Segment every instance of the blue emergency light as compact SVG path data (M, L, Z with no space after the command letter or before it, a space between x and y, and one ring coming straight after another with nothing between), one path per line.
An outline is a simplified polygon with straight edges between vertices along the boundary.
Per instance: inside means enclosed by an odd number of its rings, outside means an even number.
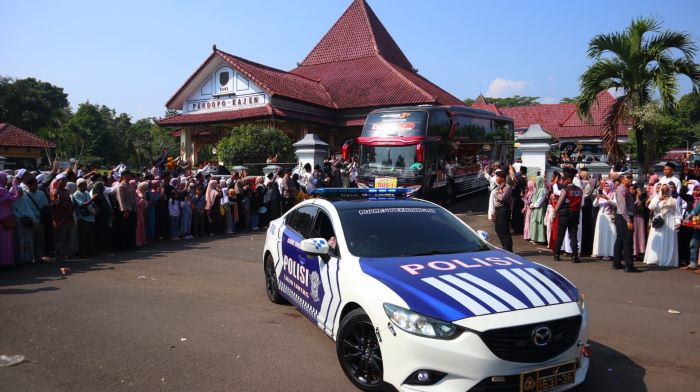
M395 197L404 196L410 193L411 190L406 188L316 188L311 194L323 197L334 196L380 196Z

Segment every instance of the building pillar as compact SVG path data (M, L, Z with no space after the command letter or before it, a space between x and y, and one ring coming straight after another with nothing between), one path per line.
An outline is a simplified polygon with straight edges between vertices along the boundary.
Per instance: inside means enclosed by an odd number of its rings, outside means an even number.
M323 162L328 153L328 144L322 141L317 134L309 133L293 145L294 150L298 160L299 167L303 167L308 162L313 169L317 165L323 168Z
M180 130L180 155L183 160L189 160L196 163L196 154L194 151L192 139L192 130L184 128Z
M519 145L518 150L522 153L521 157L523 166L527 167L527 177L538 175L544 177L546 176L548 157L550 150L553 137L544 131L539 124L533 124L525 133L517 138L517 142Z

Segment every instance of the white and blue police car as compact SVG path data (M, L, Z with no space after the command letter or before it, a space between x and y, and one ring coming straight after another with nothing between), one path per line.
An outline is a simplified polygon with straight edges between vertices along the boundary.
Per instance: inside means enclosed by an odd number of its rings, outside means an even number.
M267 294L274 303L289 302L335 341L340 366L353 384L365 391L384 390L392 386L401 391L560 391L569 389L583 382L589 366L588 315L582 295L570 281L551 269L495 247L486 242L485 233L475 231L447 210L427 201L398 197L347 197L352 193L384 192L397 194L402 190L328 190L324 197L303 201L269 225L263 255Z

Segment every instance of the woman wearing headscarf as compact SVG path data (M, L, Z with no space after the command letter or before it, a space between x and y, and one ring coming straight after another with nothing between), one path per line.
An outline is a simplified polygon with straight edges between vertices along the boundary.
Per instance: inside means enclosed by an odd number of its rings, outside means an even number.
M146 212L146 237L147 241L151 241L155 240L156 236L156 205L161 195L158 191L159 184L159 180L151 180L149 184L150 188L146 193L146 199L147 203Z
M74 224L73 210L74 210L70 194L66 188L66 181L67 175L61 172L54 181L55 185L50 197L50 202L53 210L52 217L53 233L55 256L58 263L64 262L70 252L72 231Z
M646 232L646 220L644 216L645 204L645 198L641 191L643 187L639 184L632 184L630 187L630 193L634 196L635 202L635 213L633 221L634 226L633 245L633 255L638 260L643 260L644 253L646 249L646 241L647 237Z
M11 268L14 264L14 240L13 231L17 221L12 208L17 198L17 179L13 180L12 187L9 191L7 187L8 178L7 173L0 171L0 268Z
M525 193L523 197L523 202L524 206L523 209L525 217L524 225L523 230L523 239L530 241L530 226L532 211L530 207L536 190L535 182L534 178L527 182L527 185Z
M597 195L593 202L593 206L599 209L596 219L594 236L592 248L592 256L602 258L610 258L614 257L614 246L616 238L616 229L613 220L616 212L615 195L615 188L613 180L608 180L602 183Z
M69 251L68 255L73 256L77 255L79 251L79 246L78 229L77 218L76 214L77 212L74 207L73 212L73 224L71 228L70 241ZM66 183L66 190L67 190L72 202L73 198L73 194L77 191L77 183L72 181Z
M105 186L103 182L98 181L93 184L93 187L91 192L95 202L95 206L97 210L95 217L95 250L97 254L109 248L109 232L112 221L113 211L110 203L105 193Z
M142 182L137 185L135 201L136 207L136 230L135 241L136 247L143 247L146 243L146 209L148 205L147 198L147 194L149 186L149 182Z
M549 195L549 203L546 210L545 223L547 226L547 234L548 248L554 251L555 249L555 243L558 235L557 230L559 218L555 208L558 202L559 192L559 182L561 177L559 172L553 172L552 179Z
M531 210L530 215L529 236L531 241L535 243L547 243L547 238L545 226L545 211L548 205L547 198L548 192L542 177L538 176L534 180L535 190L528 207Z
M221 194L218 180L210 180L207 186L205 197L205 210L209 224L209 231L210 235L223 233L223 223L222 216L220 211L222 194Z
M649 209L653 211L653 220L659 217L664 222L658 227L652 227L649 236L645 253L644 263L666 267L678 267L678 239L676 231L680 224L680 218L677 201L672 197L669 184L663 184L658 187L656 192L649 205Z
M511 166L509 170L513 173L512 200L512 204L511 227L514 234L523 234L525 218L523 212L522 212L525 205L523 200L523 196L526 190L527 183L521 172L513 170L515 169Z
M33 231L35 222L39 221L34 215L31 208L29 199L23 191L21 187L16 187L16 193L17 197L12 207L13 212L17 219L17 223L15 227L14 237L15 243L15 258L14 260L16 265L27 264L33 262L34 256Z
M590 256L592 253L594 234L594 218L592 214L592 205L594 188L588 171L582 169L579 174L580 182L580 187L583 191L583 198L581 210L581 224L580 228L581 233L580 252L581 256L586 257Z
M170 217L168 207L168 197L169 199L168 191L172 192L173 188L164 180L159 183L157 190L158 195L154 198L155 202L156 216L156 229L155 240L166 239L170 236Z

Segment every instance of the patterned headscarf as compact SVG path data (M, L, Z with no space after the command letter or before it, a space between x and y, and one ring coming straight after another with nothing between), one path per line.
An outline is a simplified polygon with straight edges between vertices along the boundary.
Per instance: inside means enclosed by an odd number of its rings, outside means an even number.
M539 176L538 175L535 179L535 184L536 190L533 196L532 200L535 201L539 200L541 198L546 196L548 192L543 178Z
M213 205L218 192L215 188L215 186L219 185L219 181L217 180L210 180L207 186L207 188L205 196L206 203L205 205L205 209L209 210L211 209Z
M524 196L529 200L531 200L536 191L535 179L530 179L527 183L526 195Z
M608 185L609 189L608 193L605 195L609 197L615 193L615 188L616 188L613 180L608 180L604 182Z

